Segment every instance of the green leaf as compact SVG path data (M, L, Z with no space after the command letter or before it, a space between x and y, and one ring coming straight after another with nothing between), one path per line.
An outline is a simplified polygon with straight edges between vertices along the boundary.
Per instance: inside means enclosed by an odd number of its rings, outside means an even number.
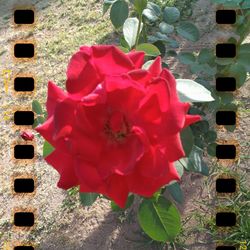
M201 130L203 134L208 132L209 130L209 122L206 120L204 119L200 121L195 124L198 124L200 128L200 130Z
M179 44L175 39L167 38L166 41L171 48L179 48Z
M238 105L237 105L234 103L228 103L226 104L221 104L219 109L221 110L228 111L232 111L237 112L238 110Z
M189 114L198 115L196 114L203 116L207 113L204 112L200 109L196 107L192 106L191 106L188 112Z
M45 140L43 146L43 156L44 158L51 154L54 150L54 148L50 143Z
M122 26L127 18L128 18L129 8L128 9L128 4L126 1L122 0L117 0L117 1L113 3L111 9L110 13L110 17L111 21L115 28L118 28Z
M37 116L34 120L34 122L32 126L32 128L35 128L39 125L44 123L45 121L45 117L41 116L42 115L37 115Z
M184 38L190 41L195 42L199 40L200 36L199 30L198 29L193 23L184 21L186 22L181 22L179 26L177 26L177 33Z
M38 114L37 119L38 124L43 124L45 122L45 118L43 116L39 116Z
M234 63L235 60L232 58L220 58L216 57L215 60L215 62L219 65L220 65L224 66L229 65L233 63Z
M178 79L176 80L177 84L177 89L179 97L182 102L209 102L214 100L212 96L211 97L211 92L201 85L192 80L186 79Z
M203 150L198 147L195 145L194 144L192 151L189 156L188 160L188 164L187 166L189 170L190 171L200 173L207 176L209 173L207 165L204 161L203 158Z
M201 49L201 50L198 56L198 62L202 64L209 63L211 63L214 59L215 57L213 53L210 49L204 48L206 49Z
M156 241L164 242L168 241L173 242L175 238L179 233L181 229L181 221L179 212L175 206L168 200L162 196L160 196L157 202L153 202L149 199L145 199L140 205L138 212L139 223L142 228L147 235Z
M234 95L231 93L223 92L221 92L217 94L218 96L219 98L220 96L220 100L223 105L225 105L233 102L234 98Z
M178 21L180 17L180 11L175 7L165 7L164 11L163 12L163 20L167 23L172 24Z
M217 144L216 143L213 143L209 144L207 148L207 152L210 156L215 157L216 155L216 148Z
M103 15L105 15L105 14L113 3L118 0L104 0L103 5Z
M120 40L120 46L121 46L128 49L129 51L130 48L123 35L122 37L121 35Z
M151 56L156 57L161 54L158 48L152 44L147 43L143 43L139 45L136 48L137 51L144 51L147 56Z
M32 126L33 129L37 127L39 124L37 120L38 119L34 119L34 122Z
M176 57L177 55L176 51L172 50L168 50L166 54L168 57Z
M217 68L216 67L212 67L207 64L203 64L203 68L202 73L208 76L214 77L217 72Z
M185 158L181 158L183 159L174 162L174 166L180 178L181 178L184 172ZM170 185L177 182L178 181L174 180L170 182L169 185ZM181 160L184 159L183 161Z
M191 153L194 142L194 139L192 131L190 127L187 127L181 131L181 137L182 145L184 149L186 157Z
M193 127L196 131L197 129L197 133L202 134L207 133L209 130L209 125L208 121L204 120L200 120L202 121L197 122L192 125L192 129Z
M234 132L236 128L236 125L226 125L223 127L225 127L227 131L232 132Z
M167 63L163 62L162 63L162 68L166 68L169 69L169 65Z
M175 201L181 204L183 203L183 199L184 199L182 190L181 189L179 183L176 182L172 184L167 186L167 188L169 192Z
M153 194L152 198L149 199L153 202L156 202L157 204L159 197L160 199L161 194L163 194L166 188L165 186L164 188L160 189L156 192Z
M126 210L128 208L133 204L134 199L134 195L130 195L127 200L126 203L126 205L124 209L120 208L114 201L111 201L111 208L112 210L117 212Z
M238 58L237 59L237 63L241 65L245 68L247 72L250 72L250 64L249 62L250 54L239 54Z
M198 63L194 62L196 63L191 64L190 69L191 73L199 75L200 74L205 75L209 77L209 76L213 76L214 78L214 74L215 75L217 71L216 67L212 67L207 64L202 64Z
M187 170L189 170L188 167L188 158L181 158L181 159L177 161L179 165L180 163L183 167L184 168Z
M129 49L122 46L118 46L119 49L125 53L128 53L129 51Z
M147 0L134 0L134 4L135 8L139 14L142 14L143 10L147 7Z
M193 63L192 65L191 63L190 70L192 74L194 74L198 75L198 73L201 73L204 69L203 70L203 65L202 65L198 63Z
M207 143L211 143L215 141L217 138L217 133L215 131L211 130L207 132L204 137Z
M166 53L166 47L163 41L157 41L152 44L155 45L159 50L161 54L161 57L164 57Z
M195 145L201 149L204 149L205 144L204 140L202 136L197 136L199 137L195 137L194 140L194 145Z
M143 14L150 22L156 22L159 18L161 15L161 9L157 4L150 2L149 2L146 9L144 9Z
M175 161L174 165L180 178L181 178L184 172L184 167L185 163L180 160L176 161Z
M149 68L153 63L155 60L150 60L146 62L142 67L142 69L146 69L145 70L149 69Z
M180 52L178 55L178 59L179 59L181 63L189 65L187 64L191 64L195 62L196 60L196 58L193 53L187 52Z
M159 27L160 31L164 34L169 34L173 32L174 30L174 26L166 23L167 22L161 22L159 25Z
M34 100L33 99L32 106L32 111L37 114L41 115L43 112L41 105L39 102L40 101Z
M124 37L126 41L130 47L131 49L136 43L136 39L139 26L139 20L136 18L127 18L123 26L123 31ZM142 24L140 29L140 33L143 27L143 24Z
M246 71L250 72L250 65L249 61L250 55L250 43L247 43L243 44L239 47L238 52L237 59L237 63L243 66L246 70Z
M168 39L169 41L169 37L167 35L160 32L157 32L153 35L155 36L148 36L148 40L153 43L159 41L165 42L165 43L169 42Z
M211 90L211 86L210 82L206 79L200 78L199 77L194 80L194 81L202 85L206 88L210 90Z
M81 204L84 206L91 206L96 200L99 195L100 194L94 193L81 193L80 191L79 195Z
M243 85L244 85L245 82L247 77L247 73L244 67L244 66L241 65L237 63L236 63L232 65L229 69L227 73L229 75L236 78L237 89L238 88L239 88Z

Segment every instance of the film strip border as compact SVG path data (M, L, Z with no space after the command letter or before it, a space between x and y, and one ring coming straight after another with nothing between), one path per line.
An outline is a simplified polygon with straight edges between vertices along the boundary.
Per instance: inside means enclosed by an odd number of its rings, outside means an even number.
M224 141L224 143L221 139L220 143L217 143L216 150L216 156L219 161L228 160L235 161L239 152L239 146L237 141ZM237 180L233 177L223 176L216 180L216 187L217 197L220 198L220 195L228 196L235 193L237 190ZM216 212L216 225L218 229L222 229L229 228L236 226L237 222L237 215L234 211L224 210ZM216 76L216 90L220 92L236 92L237 80L233 76L228 75L226 76ZM218 9L216 12L216 21L217 25L232 25L236 23L237 18L237 14L236 10L230 9ZM218 110L216 113L216 124L219 126L235 126L237 123L237 116L235 111L225 110ZM236 45L233 43L218 43L216 46L216 57L218 58L231 59L236 57L237 53ZM246 242L241 242L239 246L229 245L219 245L215 248L218 250L234 250L238 249L243 250L247 250Z
M13 143L12 148L15 163L24 161L30 164L35 158L35 144L32 142L33 138L33 134L24 130L21 134L22 138L26 141L23 143ZM31 199L34 194L35 196L36 186L36 177L31 173L27 174L21 173L23 174L15 174L12 178L12 190L14 194ZM25 207L15 207L12 212L13 228L15 230L19 230L23 231L30 230L36 225L36 209ZM24 62L31 63L36 59L36 47L34 39L30 40L17 40L12 44L13 58L15 62L20 63ZM14 27L19 28L24 28L29 29L35 25L35 11L33 7L28 7L24 6L13 9L13 19L12 19ZM22 96L33 92L35 88L35 78L28 73L26 74L18 75L14 76L13 83L15 92ZM34 123L34 112L28 108L22 109L18 108L13 113L14 123L20 130L32 127ZM18 250L34 250L34 247L32 243L16 242L12 242L11 249Z
M14 56L16 60L25 61L35 58L35 45L34 41L19 41L14 43L13 48ZM34 226L35 222L35 212L28 209L19 209L15 208L13 212L13 222L15 227L22 228L30 228ZM18 177L14 177L12 183L14 192L18 194L26 194L35 192L35 177L20 176ZM14 11L14 21L15 25L23 25L28 26L34 24L35 20L35 14L34 9L21 8ZM14 78L14 90L17 92L30 92L34 91L35 85L34 77L30 76L18 76ZM35 153L34 146L29 144L14 145L14 158L18 160L29 159L33 159ZM236 179L232 178L220 178L216 180L216 189L217 193L223 193L230 194L236 192ZM235 213L226 211L221 211L216 214L216 225L219 227L228 227L235 226L237 217ZM216 91L231 92L236 91L236 79L233 77L228 76L224 77L216 77ZM233 144L219 144L216 148L216 157L219 159L235 159L237 147ZM34 113L31 111L21 111L19 110L14 113L14 124L20 126L26 126L33 125L34 121ZM216 114L216 121L217 125L236 125L236 113L233 111L227 111L219 110ZM219 58L234 58L237 52L235 44L216 44L216 56ZM219 24L234 24L237 18L235 10L217 10L216 15L216 22ZM19 250L23 249L30 250L35 248L30 244L22 245L24 244L17 243L14 247L15 250ZM219 250L232 250L237 248L233 246L222 246L222 245L215 248ZM8 91L8 85L5 83L5 90ZM4 74L10 72L2 72ZM239 249L247 249L243 247Z

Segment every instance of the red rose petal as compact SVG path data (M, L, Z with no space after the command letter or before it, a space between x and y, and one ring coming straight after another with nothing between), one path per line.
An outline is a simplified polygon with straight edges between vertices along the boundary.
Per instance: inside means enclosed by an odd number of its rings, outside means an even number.
M128 76L124 75L120 76L113 76L107 77L105 83L104 87L107 92L107 108L111 108L113 110L117 110L121 112L130 120L136 115L135 110L138 108L140 99L144 96L145 91L142 87L142 86L136 84L136 82L131 81L131 80Z
M79 185L79 182L74 170L74 158L72 155L64 153L60 150L55 149L52 153L45 158L45 160L57 170L60 175L60 179L57 185L60 188L66 189Z
M58 103L58 104L55 109L54 118L54 138L55 138L60 134L62 130L65 130L64 126L65 128L67 125L67 131L70 132L70 127L73 127L75 124L76 120L75 116L76 112L75 106L75 102L70 99L66 99L62 102Z
M159 76L162 71L161 61L161 57L159 55L150 66L148 70L154 77Z
M156 78L148 85L147 90L147 95L146 99L153 95L154 95L157 97L159 105L161 112L166 112L169 108L169 104L171 97L166 88L166 82L163 78L157 77L159 78Z
M165 154L166 158L169 162L173 162L176 161L185 156L185 153L183 149L181 140L180 135L180 133L177 133L177 134L169 136L163 137L159 137L159 143L165 147Z
M76 175L80 181L80 183L82 183L86 185L93 190L95 190L99 188L100 186L104 185L104 183L100 175L95 167L89 162L85 159L80 158L82 157L76 156L75 159L74 163L74 167Z
M185 121L185 117L186 113L185 104L178 102L174 103L172 103L169 107L169 111L165 113L163 122L165 126L165 134L172 135L170 134L175 134L181 131L184 125Z
M160 76L164 78L167 82L166 86L168 90L169 94L170 97L171 95L171 102L177 102L175 101L179 100L177 93L176 86L176 82L175 78L171 72L165 68L164 67L160 75Z
M67 94L60 88L52 82L50 80L48 83L48 95L46 105L48 116L49 119L54 113L56 105L60 102L67 98Z
M201 117L198 115L186 115L185 120L184 128L192 124L201 120Z
M132 80L136 81L136 82L141 84L143 87L147 86L149 82L150 82L152 78L152 74L145 70L141 69L139 69L131 71L127 74L131 77Z
M114 200L114 202L122 208L126 208L125 207L129 192L129 190L127 186L126 179L122 176L120 176L116 174L112 175L105 181L107 186L107 196L113 200Z
M127 53L127 55L134 64L136 69L137 69L141 68L144 63L144 61L145 53L141 51L129 51L131 52Z
M71 59L68 66L67 73L67 77L66 86L67 90L70 94L74 94L75 98L80 98L84 95L88 94L94 90L98 83L100 79L99 75L96 71L95 67L91 63L90 59L90 55L87 54L86 51L81 50L74 54Z
M54 126L54 118L53 116L51 117L45 121L42 125L40 125L34 129L39 133L39 134L43 136L46 141L47 141L55 147L56 145L55 141L53 140Z
M168 166L169 162L168 162L166 157L162 151L161 151L159 146L151 146L147 153L145 153L141 160L137 163L136 168L140 173L142 176L155 179L160 177L166 174L168 169Z
M101 76L122 74L134 69L134 65L130 58L120 50L114 46L107 45L103 45L101 46L92 46L92 57L91 59L97 71Z
M174 163L169 163L169 165L166 164L167 169L167 173L161 177L157 178L146 177L141 175L140 172L135 170L132 174L126 177L127 182L130 192L132 192L143 196L150 197L164 185L165 185L174 180L180 181L180 178L173 164Z
M139 107L136 113L140 120L142 125L141 126L147 125L147 123L158 125L161 123L162 119L162 115L161 111L159 107L159 103L156 95L153 95L149 97L148 96L144 98L141 102Z
M134 168L136 163L141 157L144 152L144 147L143 143L138 136L132 135L124 139L124 142L112 142L114 143L108 141L100 159L100 163L98 167L98 170L103 177L105 178L109 176L114 173L121 175L126 175L130 173Z
M84 103L79 103L76 108L76 116L75 114L76 121L76 125L77 131L87 133L90 135L95 134L102 134L102 131L104 127L106 120L106 105L87 106L86 107Z

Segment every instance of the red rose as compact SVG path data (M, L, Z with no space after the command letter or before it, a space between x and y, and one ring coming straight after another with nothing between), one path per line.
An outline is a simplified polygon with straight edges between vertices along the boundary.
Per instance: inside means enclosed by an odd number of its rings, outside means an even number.
M27 141L28 140L32 141L34 138L34 134L30 131L23 131L23 133L22 131L20 135L21 137L21 138Z
M58 187L65 189L80 185L80 192L92 192L104 194L114 200L119 206L124 207L127 197L130 192L149 197L153 195L159 188L173 180L180 180L173 162L185 156L180 138L180 131L185 127L194 122L200 120L200 116L187 115L190 104L180 102L177 94L175 77L166 69L161 69L161 58L159 56L148 70L141 69L144 59L144 52L132 52L125 54L114 46L101 45L103 46L82 47L71 59L67 71L66 93L50 81L48 85L48 93L47 106L48 116L47 121L36 129L56 149L45 159L60 173L60 179L58 183Z

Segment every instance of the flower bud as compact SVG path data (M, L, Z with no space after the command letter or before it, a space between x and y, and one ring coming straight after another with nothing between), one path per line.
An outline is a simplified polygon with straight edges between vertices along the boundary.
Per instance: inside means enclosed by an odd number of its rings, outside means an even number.
M30 140L31 142L34 138L34 134L30 131L23 131L23 133L22 131L20 135L22 138L23 139L27 141Z

